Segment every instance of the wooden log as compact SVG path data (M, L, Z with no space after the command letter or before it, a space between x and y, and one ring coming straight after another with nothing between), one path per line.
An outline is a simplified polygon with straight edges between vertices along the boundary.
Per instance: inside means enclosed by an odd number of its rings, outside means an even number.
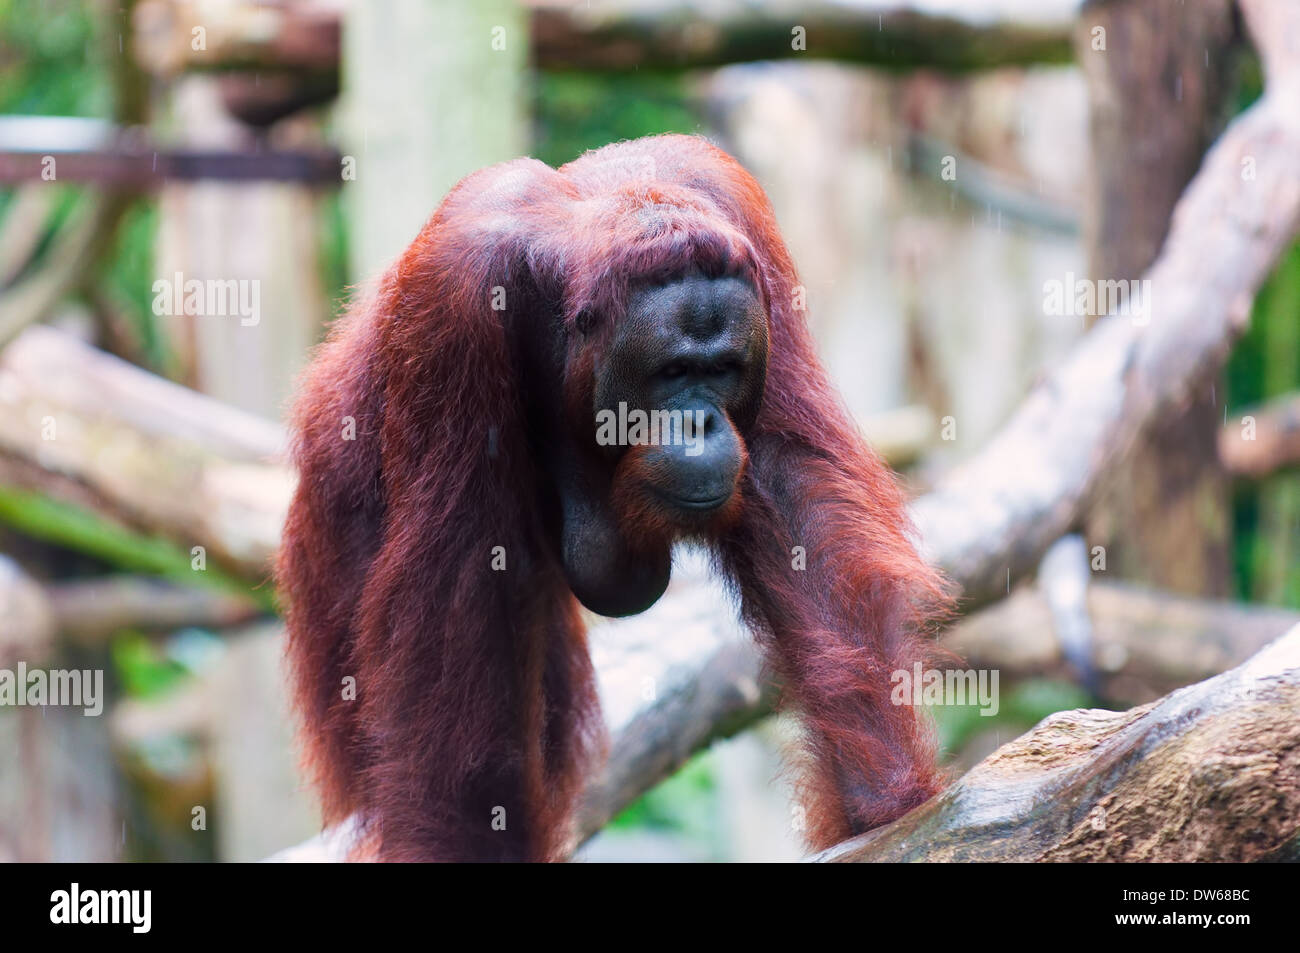
M762 4L700 4L638 1L580 6L562 0L530 0L535 62L542 69L624 70L700 68L741 62L809 57L900 70L923 68L956 71L1070 61L1068 26L1073 15L1072 4L1046 3L1034 18L1016 19L996 4L945 5L941 10L928 3L871 3L847 4L785 0ZM800 29L805 40L803 47L794 42Z
M701 5L659 0L620 0L593 5L554 0L526 0L533 65L545 70L690 69L738 62L802 57L837 60L898 70L924 68L958 71L1069 61L1074 0L1053 0L1032 11L995 2L956 5L921 2L835 3L828 0L781 0L759 6L738 2ZM136 56L150 70L167 76L183 70L295 71L317 76L337 71L341 41L339 4L322 2L255 3L248 1L223 4L219 18L210 6L190 0L145 0L138 11ZM205 28L203 49L194 49L195 28ZM806 41L801 49L795 42L795 27L802 27Z
M134 20L136 37L135 56L148 71L167 76L189 69L219 68L337 74L341 41L342 8L338 3L310 2L269 3L249 2L223 3L220 8L188 0L143 0L137 4Z
M82 645L96 645L123 628L163 631L190 626L221 628L249 621L263 610L258 604L239 595L202 588L182 587L153 578L137 576L112 576L57 584L47 588L46 592L54 629L63 640Z
M1101 698L1125 706L1147 703L1175 689L1208 678L1242 662L1300 622L1300 612L1278 608L1194 599L1122 584L1094 583L1087 591L1087 614L1091 625L1093 657ZM1003 685L1026 678L1072 680L1076 677L1063 653L1047 598L1037 587L1021 587L1010 596L958 622L942 637L944 645L974 669L999 669Z
M118 515L125 525L175 540L186 552L203 545L206 558L258 581L265 580L292 489L293 473L280 462L285 435L278 425L234 409L142 371L53 329L33 326L0 353L0 483L47 491L64 500Z
M974 861L1029 862L1231 862L1300 860L1300 697L1300 628L1295 628L1236 669L1129 711L1077 710L1052 714L1026 735L1002 747L935 798L890 825L837 845L815 858L824 862Z
M1247 409L1226 424L1219 432L1218 449L1220 460L1228 471L1239 476L1258 478L1285 468L1300 465L1300 395L1290 394L1275 399L1260 407Z

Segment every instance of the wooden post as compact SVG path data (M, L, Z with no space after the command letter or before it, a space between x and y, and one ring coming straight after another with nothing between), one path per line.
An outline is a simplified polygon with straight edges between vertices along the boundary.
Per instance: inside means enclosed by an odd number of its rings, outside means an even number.
M411 241L450 188L463 176L482 166L518 156L527 150L521 86L528 45L527 23L516 0L372 0L347 6L343 34L343 88L345 119L344 181L351 218L350 254L354 281L365 281L390 263Z
M1139 279L1161 250L1175 203L1200 165L1205 149L1220 129L1235 30L1231 3L1225 0L1173 4L1154 0L1117 0L1084 5L1076 29L1076 50L1089 88L1092 158L1085 228L1090 277L1095 281ZM1106 570L1183 594L1225 596L1230 588L1228 482L1217 461L1216 444L1223 395L1215 377L1198 389L1184 412L1155 420L1129 462L1117 469L1099 495L1087 525L1089 545L1106 547ZM1161 321L1161 301L1148 301L1150 321Z
M308 185L282 182L167 183L160 192L161 213L156 256L155 312L161 304L169 340L178 354L182 380L229 404L273 420L280 418L296 377L325 323L327 312L318 259L318 197ZM180 80L172 98L184 143L195 146L255 149L253 133L224 112L216 78L191 75ZM193 280L238 291L240 305L197 315L175 314L177 275L183 285ZM256 309L242 307L256 302Z

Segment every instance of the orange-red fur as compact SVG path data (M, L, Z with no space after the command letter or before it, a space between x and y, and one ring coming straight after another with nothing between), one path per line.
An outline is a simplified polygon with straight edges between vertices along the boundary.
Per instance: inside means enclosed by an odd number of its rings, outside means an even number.
M354 815L371 850L382 859L559 859L570 849L572 807L603 738L583 628L536 500L545 476L532 456L511 322L556 320L564 328L617 321L630 288L694 270L745 274L756 285L769 310L770 357L763 405L750 434L740 499L713 541L719 566L733 582L745 614L807 728L810 769L805 780L810 843L816 848L893 819L938 789L930 736L912 708L890 704L890 672L913 664L919 608L940 597L940 583L911 545L902 497L889 471L864 444L816 359L804 315L793 308L798 280L763 190L732 158L699 138L667 136L608 146L557 170L525 158L480 171L460 183L384 278L375 296L336 329L308 374L294 414L300 481L285 530L278 577L288 601L289 652L308 759L320 788L327 822ZM592 352L569 333L566 393L589 392ZM496 546L505 547L506 571L490 567ZM807 549L807 569L793 568L795 546ZM492 310L495 288L505 289L506 311ZM506 830L493 829L493 809L505 808ZM356 700L345 698L346 676L356 678ZM356 439L343 439L351 417Z

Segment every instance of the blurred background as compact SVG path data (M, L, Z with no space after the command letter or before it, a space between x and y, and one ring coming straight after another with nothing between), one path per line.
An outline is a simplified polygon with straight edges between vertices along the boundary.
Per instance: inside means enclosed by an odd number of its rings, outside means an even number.
M527 153L557 166L610 141L669 131L705 134L736 156L765 186L803 279L820 354L869 437L918 493L982 448L1034 384L1065 357L1093 319L1046 307L1044 285L1081 278L1138 278L1159 249L1173 204L1225 123L1261 93L1260 71L1229 2L994 0L898 3L603 0L0 0L0 666L103 669L108 702L99 718L69 708L0 707L0 860L259 860L318 832L317 808L295 769L268 565L293 479L283 464L282 415L296 377L329 324L413 237L451 185L477 167ZM1161 421L1079 527L1093 560L1089 605L1095 662L1073 655L1041 578L1009 579L1007 598L957 623L953 646L1015 645L1015 657L984 656L1003 671L998 717L959 707L937 713L946 757L958 771L1060 708L1134 706L1220 669L1300 619L1300 483L1294 434L1300 413L1300 250L1293 250L1270 278L1225 369L1178 418ZM583 849L589 859L787 860L801 854L778 753L794 729L780 716L746 718L631 805ZM654 623L598 625L592 635L610 721L633 717L645 679L672 676ZM183 289L191 279L228 290L224 307L185 307ZM1232 439L1244 414L1275 439L1249 446ZM719 619L731 613L720 593L703 588ZM1092 58L1100 23L1109 56Z

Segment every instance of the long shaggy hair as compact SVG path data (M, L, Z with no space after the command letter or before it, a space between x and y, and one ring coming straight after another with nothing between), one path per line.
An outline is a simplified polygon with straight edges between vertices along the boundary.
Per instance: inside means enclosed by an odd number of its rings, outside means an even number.
M286 527L277 576L288 603L289 655L306 752L329 823L353 815L374 855L386 859L562 859L571 847L571 814L603 735L583 628L541 506L546 480L530 438L527 377L519 327L543 328L565 359L565 393L588 393L601 329L620 319L630 289L688 273L744 275L756 286L768 313L770 356L762 408L749 433L738 515L713 541L717 558L808 733L810 771L805 779L809 841L817 848L890 820L929 797L938 787L930 735L911 707L890 702L890 673L916 660L918 614L942 597L940 581L910 543L903 499L890 472L865 445L815 357L793 265L760 185L733 159L698 137L666 136L606 146L556 170L529 158L496 165L463 179L381 281L376 294L336 327L306 376L294 413L299 482ZM806 568L795 568L797 546L806 554Z

